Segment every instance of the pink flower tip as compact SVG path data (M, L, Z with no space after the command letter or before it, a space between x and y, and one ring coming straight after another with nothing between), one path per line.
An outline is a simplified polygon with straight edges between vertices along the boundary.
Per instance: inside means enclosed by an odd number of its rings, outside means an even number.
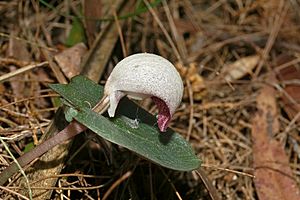
M157 97L153 96L151 98L158 108L159 112L157 120L158 126L161 132L166 132L168 126L171 119L171 116L170 111L167 105L164 101Z

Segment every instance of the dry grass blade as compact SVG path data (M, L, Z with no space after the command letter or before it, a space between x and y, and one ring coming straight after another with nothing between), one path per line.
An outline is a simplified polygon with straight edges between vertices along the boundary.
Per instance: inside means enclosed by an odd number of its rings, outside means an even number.
M27 197L12 190L6 187L0 186L0 188L2 191L6 191L17 196L22 199L29 200L29 198L27 198Z
M3 75L1 76L0 77L0 83L2 83L2 82L6 81L11 78L21 74L34 69L34 68L41 67L49 64L48 63L47 61L41 63L28 65L19 69Z
M120 177L117 181L112 184L112 185L107 191L104 195L102 199L105 200L107 199L114 189L124 181L130 177L132 173L133 172L129 171L127 172Z
M210 196L212 200L220 200L219 196L215 188L212 184L211 179L210 181L208 177L202 168L200 168L195 172L198 174L205 185L207 189L209 192Z
M185 61L187 57L187 51L183 36L184 35L179 34L173 19L170 12L169 6L165 0L162 0L163 6L164 4L164 9L169 22L171 31L174 39L177 45L177 48L180 54L181 58Z
M191 134L193 126L194 110L194 104L193 91L191 87L191 85L188 79L186 82L187 84L189 97L190 105L190 109L189 124L188 129L187 136L186 140L189 141Z
M0 140L3 145L4 146L6 150L13 159L13 160L16 164L19 170L23 176L25 180L27 189L29 196L30 199L32 199L32 191L28 178L23 169L19 164L18 162L12 153L9 149L9 148L1 136L0 139ZM21 197L23 197L22 194Z
M278 12L274 14L275 16L273 20L273 23L269 38L268 39L268 40L262 54L262 59L259 63L255 72L254 76L257 76L261 70L261 69L267 58L274 43L282 25L289 8L289 5L285 3L285 1L284 0L280 0L278 6Z
M169 43L178 60L182 63L183 63L181 56L178 51L178 50L171 37L170 34L169 34L164 26L156 13L153 8L152 8L147 0L143 0L149 10L157 23L161 29Z
M115 8L112 5L113 14L114 18L117 28L117 29L119 36L122 48L123 55L124 57L128 56L127 50L126 47L124 40L124 39L121 26L120 27L120 22L117 16Z

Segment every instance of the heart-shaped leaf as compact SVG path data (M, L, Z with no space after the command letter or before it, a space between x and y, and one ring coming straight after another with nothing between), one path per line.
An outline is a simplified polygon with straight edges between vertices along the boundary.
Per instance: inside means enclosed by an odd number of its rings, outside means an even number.
M103 87L82 76L77 76L72 79L70 83L66 85L60 84L54 84L50 85L51 88L61 95L71 108L77 110L77 112L69 112L68 116L72 117L105 139L111 142L124 147L160 165L171 169L183 171L188 171L196 169L200 166L200 160L198 159L190 145L178 134L169 129L164 133L160 133L155 123L156 121L155 117L151 115L141 108L127 99L121 101L116 117L109 119L91 110L91 109L99 100L103 93ZM136 117L140 120L135 120Z

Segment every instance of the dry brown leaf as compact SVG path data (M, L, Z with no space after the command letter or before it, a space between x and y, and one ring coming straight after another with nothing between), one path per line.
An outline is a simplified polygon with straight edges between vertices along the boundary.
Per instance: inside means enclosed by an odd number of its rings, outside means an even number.
M244 57L230 64L224 66L222 72L223 75L225 80L228 81L232 81L237 80L243 77L248 74L251 74L253 69L255 68L259 61L260 57L256 55L252 56Z
M282 87L284 88L285 94L282 94L281 98L283 103L283 108L288 115L291 120L300 112L300 88L299 81L297 84L297 80L300 81L300 69L298 68L294 65L291 65L279 70L278 75L279 78L282 83ZM287 58L285 59L285 63L289 62L293 60L293 58ZM297 122L300 123L300 118L298 118Z
M6 53L8 57L16 59L23 61L30 61L31 57L27 49L27 44L23 41L16 40L13 36L18 34L18 31L16 30L11 33L12 38L11 36L9 40L9 45ZM20 98L24 97L29 94L24 93L25 89L25 82L19 80L24 80L25 76L26 75L22 74L17 77L12 78L10 81L11 86L15 97ZM15 66L11 65L12 66L9 66L10 71L15 71L17 68Z
M183 35L185 33L191 33L193 34L197 32L197 30L194 26L191 21L184 19L174 19L174 22L179 33L179 34Z
M252 127L253 153L253 159L255 171L255 179L254 181L259 199L264 200L300 200L300 192L297 183L289 166L289 160L284 150L283 145L271 137L279 130L277 108L275 96L276 96L276 92L274 88L270 86L265 86L260 92L257 98L257 108L258 110L253 120Z
M83 56L87 50L87 49L84 43L80 43L70 48L65 50L54 57L55 61L56 61L63 72L69 79L79 74L80 74L80 67L81 61Z

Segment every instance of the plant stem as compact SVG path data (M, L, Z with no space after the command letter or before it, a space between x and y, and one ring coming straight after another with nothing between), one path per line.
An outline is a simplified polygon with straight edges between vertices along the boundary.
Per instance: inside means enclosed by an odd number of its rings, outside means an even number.
M22 168L51 149L57 145L63 143L63 142L68 140L87 129L85 126L74 120L71 123L61 131L42 143L36 147L32 150L26 153L17 159L17 161ZM13 163L3 170L3 171L0 175L0 184L1 186L5 184L9 178L19 170L16 163L14 161Z

